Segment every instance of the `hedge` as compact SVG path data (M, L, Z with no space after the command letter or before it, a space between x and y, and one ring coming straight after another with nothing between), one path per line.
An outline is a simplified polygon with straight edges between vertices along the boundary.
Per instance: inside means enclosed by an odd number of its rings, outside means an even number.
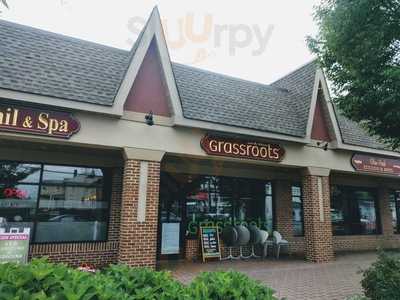
M100 271L93 273L85 272L69 267L64 264L53 264L44 259L34 259L27 265L8 263L0 265L0 300L112 300L135 300L139 299L182 300L190 299L201 300L215 299L232 300L238 299L245 300L276 300L273 290L251 279L245 275L237 272L221 272L203 273L194 279L192 283L186 286L174 279L168 271L155 271L145 268L131 268L124 265L112 265Z

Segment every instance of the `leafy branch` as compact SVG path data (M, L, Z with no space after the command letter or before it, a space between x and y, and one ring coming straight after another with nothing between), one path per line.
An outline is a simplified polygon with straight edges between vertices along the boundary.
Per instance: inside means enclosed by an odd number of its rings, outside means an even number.
M0 0L1 5L2 5L8 9L9 9L9 6L6 0ZM0 9L0 14L2 12Z

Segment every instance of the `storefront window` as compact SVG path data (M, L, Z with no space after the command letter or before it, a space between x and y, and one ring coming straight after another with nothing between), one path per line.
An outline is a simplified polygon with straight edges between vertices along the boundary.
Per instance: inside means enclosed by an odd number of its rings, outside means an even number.
M273 227L273 208L272 187L271 183L260 180L214 176L172 174L162 173L160 196L160 216L161 222L181 221L179 206L179 202L183 208L184 216L182 219L187 236L192 237L197 236L199 226L217 226L221 228L229 224L253 224L262 229L272 231Z
M204 222L204 223L211 222L211 225L223 227L225 223L229 223L232 217L233 206L232 205L232 190L225 178L210 176L206 176L196 179L197 185L192 186L186 195L186 206L187 220L189 224L188 228L189 228L191 234L197 234L197 224Z
M109 209L109 203L104 194L104 174L102 169L65 166L59 166L35 164L24 164L4 162L0 164L0 216L3 226L12 227L31 227L33 242L48 242L97 241L106 239Z
M303 211L302 194L300 185L293 185L291 188L292 198L292 202L293 228L293 232L294 236L302 236L304 235L303 222Z
M265 229L271 234L273 230L274 223L273 206L273 197L272 184L271 182L270 182L265 183Z
M41 165L33 164L23 164L15 162L0 162L0 226L6 226L9 228L14 228L19 227L30 228L32 233L37 204L41 169Z
M398 234L399 232L400 234L400 223L399 225L400 219L400 191L393 191L390 195L390 206L392 218L392 222L394 233Z
M332 186L331 205L331 215L333 234L336 235L346 235L369 234L376 234L380 233L380 228L377 216L377 210L378 211L376 191L372 189L341 186Z

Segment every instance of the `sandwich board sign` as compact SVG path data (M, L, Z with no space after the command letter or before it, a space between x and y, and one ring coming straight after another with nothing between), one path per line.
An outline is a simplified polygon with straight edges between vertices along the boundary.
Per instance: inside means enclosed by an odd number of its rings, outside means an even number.
M217 258L221 259L221 254L219 238L218 231L218 227L200 227L200 234L201 246L203 262L208 258Z
M24 228L21 233L19 228L12 228L7 232L4 228L0 228L0 264L5 263L11 262L16 263L27 263L28 260L30 228Z

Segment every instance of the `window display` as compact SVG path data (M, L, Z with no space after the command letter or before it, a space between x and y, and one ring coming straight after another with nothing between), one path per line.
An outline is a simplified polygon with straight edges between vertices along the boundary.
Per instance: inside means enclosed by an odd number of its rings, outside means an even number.
M335 235L380 234L380 224L378 219L377 194L374 189L362 188L346 186L332 186L331 207L331 215L333 234Z
M161 222L184 221L186 228L187 237L197 237L199 226L217 226L221 229L228 224L253 224L260 228L272 232L273 226L273 208L272 183L260 180L217 176L176 174L170 174L164 173L161 178L160 203L160 214ZM182 217L180 207L183 207L184 214Z
M2 161L0 165L0 215L3 219L3 226L12 227L27 227L31 228L33 242L39 242L97 241L106 239L109 209L109 202L104 192L105 175L103 169L69 166L61 166L37 164L28 164Z

